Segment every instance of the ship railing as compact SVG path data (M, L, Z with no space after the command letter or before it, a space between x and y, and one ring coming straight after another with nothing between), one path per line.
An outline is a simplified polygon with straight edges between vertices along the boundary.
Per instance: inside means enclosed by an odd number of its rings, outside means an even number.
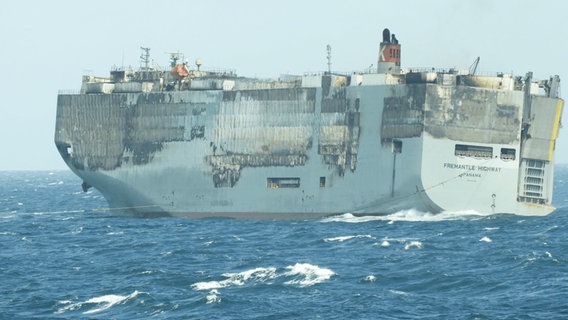
M204 70L199 70L201 71L209 75L209 76L213 75L222 76L236 77L237 76L236 71L235 69L206 69Z
M443 68L429 67L431 68L425 67L404 67L406 68L402 68L403 73L429 73L431 72L441 74L467 74L468 72L469 71L463 70L461 70L453 68Z
M58 90L58 94L61 95L78 95L82 92L78 89L61 89L63 90Z
M360 73L362 72L357 72L355 71L351 72L331 71L332 72L324 71L309 71L302 74L305 76L319 76L329 74L337 76L351 76L351 75Z

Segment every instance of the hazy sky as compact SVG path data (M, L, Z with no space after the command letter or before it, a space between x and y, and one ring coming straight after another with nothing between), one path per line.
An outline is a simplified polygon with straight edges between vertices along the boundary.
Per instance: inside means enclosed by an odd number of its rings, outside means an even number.
M105 1L29 1L4 1L0 8L0 66L4 75L0 79L0 170L49 170L66 168L53 143L58 90L79 90L83 73L107 77L112 65L139 66L140 46L150 47L151 58L163 66L168 64L168 52L180 50L191 64L198 57L202 59L204 69L234 69L242 76L277 77L281 74L300 74L327 69L326 44L332 45L332 70L346 72L364 69L375 63L383 28L388 27L397 37L402 45L402 67L430 67L468 69L477 56L481 57L478 73L511 72L518 76L532 70L536 79L547 79L551 75L558 74L564 83L568 82L567 26L568 1L470 0L407 1L305 0L271 1L267 0L187 1ZM568 163L568 129L562 129L557 146L557 163Z

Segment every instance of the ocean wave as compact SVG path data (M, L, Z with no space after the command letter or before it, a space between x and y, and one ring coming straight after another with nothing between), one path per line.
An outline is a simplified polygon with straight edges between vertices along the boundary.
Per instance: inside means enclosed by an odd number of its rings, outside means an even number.
M196 290L206 290L217 289L226 287L231 286L241 286L250 281L263 281L274 278L276 275L276 268L271 267L267 268L257 268L245 271L238 273L226 273L221 275L227 279L218 281L200 282L193 284L192 287Z
M341 242L352 239L357 238L372 238L372 236L370 235L353 235L349 236L342 236L330 238L326 238L325 237L324 242L333 242L337 241Z
M331 269L323 268L313 265L305 263L297 263L293 266L289 266L285 268L289 271L284 273L284 276L288 276L299 277L296 279L290 280L284 283L286 284L298 284L303 287L311 286L320 283L329 279L335 274Z
M0 215L0 219L11 219L16 217L16 216L15 212L1 212Z
M72 301L68 300L59 301L58 304L65 305L58 309L56 313L63 313L69 311L73 311L78 310L84 307L93 307L92 309L84 311L83 314L91 314L100 312L110 308L115 305L124 303L131 299L135 298L143 292L135 291L128 295L124 296L111 294L97 297L89 299L83 302L77 302L73 303Z
M221 297L220 299L218 290L214 289L209 292L209 293L206 297L207 302L208 304L213 303L217 303L221 302Z
M404 247L405 250L410 250L408 249L414 248L421 249L423 246L422 242L418 241L411 241L407 243L406 243Z
M363 223L375 221L387 221L392 223L396 221L417 222L432 222L458 220L473 220L483 218L494 214L483 214L473 210L453 211L446 211L434 214L429 212L424 212L413 209L403 210L391 214L381 215L354 215L351 213L347 213L340 215L328 217L321 219L321 222L327 223L332 222L355 223Z
M371 274L371 275L366 276L364 279L365 282L375 282L377 279L375 275Z
M296 263L295 265L286 267L285 270L279 271L273 267L263 268L261 267L237 273L227 273L223 274L224 280L214 281L198 282L191 285L194 290L202 291L203 290L214 290L224 288L231 286L241 286L252 283L264 283L269 280L273 280L279 278L286 280L283 284L290 285L298 285L302 287L312 286L327 280L331 278L335 273L329 269L306 263Z

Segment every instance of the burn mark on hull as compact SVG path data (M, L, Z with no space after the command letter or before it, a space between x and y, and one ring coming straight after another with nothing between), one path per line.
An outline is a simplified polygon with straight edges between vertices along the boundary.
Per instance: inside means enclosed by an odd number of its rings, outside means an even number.
M448 138L454 140L475 142L480 143L511 144L518 140L517 133L520 127L520 115L522 105L514 105L514 95L505 92L460 86L453 87L427 86L424 126L425 131L437 138Z
M346 170L355 171L356 169L360 129L359 99L352 105L347 97L347 92L345 87L338 88L330 88L323 90L322 95L321 110L323 119L319 129L319 139L318 152L322 157L324 163L333 167L339 176L343 176ZM326 83L324 76L324 89Z
M315 117L316 88L263 89L253 90L204 92L198 93L121 93L109 95L60 95L59 110L61 133L60 152L74 168L85 170L112 170L125 165L144 165L152 162L156 154L164 151L166 144L171 142L206 143L211 149L204 159L211 167L212 183L218 187L232 187L239 181L242 168L251 167L290 167L306 165L310 151L314 145L315 130L318 130L317 152L323 161L341 175L347 170L356 170L360 125L359 100L355 102L348 99L346 87L329 87L322 97L320 117Z
M242 168L267 167L277 166L280 167L287 167L302 166L306 165L308 158L306 155L286 155L264 154L234 154L230 155L222 155L206 156L207 163L212 167L213 173L213 183L216 188L225 187L233 187L238 182Z
M393 96L383 98L384 107L382 115L381 130L381 141L384 145L391 146L391 140L399 138L407 138L418 137L422 134L423 128L423 122L424 116L423 112L425 101L425 85L406 85L407 92L401 95L393 92Z

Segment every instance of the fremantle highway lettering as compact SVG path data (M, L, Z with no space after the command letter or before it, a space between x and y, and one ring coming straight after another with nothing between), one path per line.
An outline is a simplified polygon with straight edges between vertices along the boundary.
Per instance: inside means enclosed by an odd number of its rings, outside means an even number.
M444 163L444 168L448 169L463 170L467 171L463 173L464 176L469 177L481 177L481 173L486 172L491 172L500 173L503 168L489 166L475 165L464 164L448 163Z

